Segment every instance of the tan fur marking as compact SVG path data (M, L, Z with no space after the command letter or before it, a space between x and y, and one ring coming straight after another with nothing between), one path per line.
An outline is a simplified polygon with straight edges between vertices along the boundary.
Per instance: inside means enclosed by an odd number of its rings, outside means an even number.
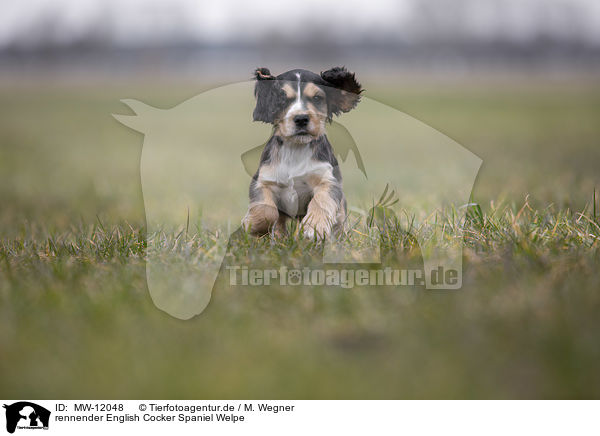
M309 98L313 98L314 96L319 95L323 97L325 97L325 95L323 91L318 87L312 83L308 83L305 87L303 93L303 95Z
M285 83L282 87L282 89L285 93L288 99L289 98L296 98L297 94L296 90L288 83Z
M261 166L259 170L258 180L261 180L262 192L268 191L268 195L272 198L272 193L268 185L271 183L265 182L265 179L273 179L276 171L275 165L271 164ZM279 159L278 152L277 148L272 149L271 160L273 162L277 162Z
M268 232L279 219L279 213L276 205L275 204L271 190L267 187L261 186L262 199L260 201L250 204L246 216L242 219L242 224L245 230L255 234L264 234Z
M311 188L316 189L320 185L322 185L328 189L331 184L331 180L333 177L331 171L327 171L324 175L316 174L312 174L307 178L307 182Z
M309 112L317 114L321 117L323 118L327 115L326 114L317 108L314 104L309 102L309 103L306 104L306 107Z
M329 193L331 184L328 180L314 177L313 180L318 179L322 181L313 187L314 196L308 205L307 213L302 222L305 228L305 234L309 237L313 237L315 233L319 239L325 237L330 234L333 227L338 221L338 206L336 202Z

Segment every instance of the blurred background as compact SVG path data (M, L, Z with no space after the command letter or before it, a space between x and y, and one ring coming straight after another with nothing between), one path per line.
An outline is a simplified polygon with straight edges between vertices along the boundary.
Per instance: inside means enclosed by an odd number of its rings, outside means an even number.
M216 80L240 80L248 78L248 71L257 65L268 64L277 70L294 66L320 67L328 63L346 63L363 74L390 75L407 72L448 73L531 71L553 74L567 71L592 72L598 68L600 40L600 5L593 0L471 0L329 1L307 0L300 5L291 3L274 4L267 2L251 3L238 0L211 2L188 0L110 0L101 2L92 0L29 0L4 2L0 25L1 64L4 73L33 74L43 72L49 76L68 74L122 76L126 74L182 74Z
M600 3L590 0L487 0L315 1L275 4L237 1L207 2L187 0L83 0L4 1L0 18L0 91L3 103L0 136L3 152L3 194L23 203L30 197L40 211L39 178L44 178L45 203L62 203L61 211L78 196L78 213L92 218L109 204L121 204L120 216L140 218L138 170L141 136L118 125L110 113L130 113L118 100L131 97L158 107L171 107L214 86L250 79L254 67L266 66L276 74L299 67L320 71L341 64L356 72L368 96L411 115L454 139L485 160L475 190L485 205L493 197L521 201L527 193L544 204L556 202L578 208L590 201L599 156L597 119L600 60ZM122 193L126 201L111 201Z
M0 392L12 397L47 398L149 397L390 398L467 398L596 397L600 394L598 324L600 278L594 226L581 234L573 229L585 222L575 212L591 213L594 191L600 184L600 2L594 0L403 0L268 2L168 0L3 0L0 6L0 375ZM132 114L120 99L131 98L166 109L216 86L250 79L255 67L269 67L274 75L298 67L321 71L343 64L356 73L368 96L413 116L448 136L484 159L472 195L485 213L507 207L512 214L501 242L486 238L487 248L466 253L463 290L449 294L420 292L417 297L381 289L376 294L274 291L272 297L213 303L202 316L185 323L156 310L146 290L144 257L144 204L139 176L143 136L118 123L110 114ZM517 212L545 230L529 228L513 234ZM548 215L532 217L524 199Z

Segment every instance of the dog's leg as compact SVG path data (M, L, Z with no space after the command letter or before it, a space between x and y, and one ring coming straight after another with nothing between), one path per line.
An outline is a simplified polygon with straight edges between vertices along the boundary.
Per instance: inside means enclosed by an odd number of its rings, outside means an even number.
M335 234L342 233L345 231L344 226L346 222L347 214L347 204L345 198L342 193L342 197L340 202L336 216L336 221L333 227L332 232Z
M276 205L274 201L272 192L268 187L252 182L250 190L250 204L247 212L241 223L245 230L253 234L260 235L268 233L279 220L279 213Z
M307 213L302 222L305 236L312 239L316 235L319 240L330 235L333 228L339 221L340 202L343 197L341 187L336 183L323 178L319 183L313 186L313 197L308 205Z
M277 221L274 226L274 232L275 236L280 237L287 235L288 231L287 232L287 227L286 225L289 218L288 216L283 213L279 213L279 217Z

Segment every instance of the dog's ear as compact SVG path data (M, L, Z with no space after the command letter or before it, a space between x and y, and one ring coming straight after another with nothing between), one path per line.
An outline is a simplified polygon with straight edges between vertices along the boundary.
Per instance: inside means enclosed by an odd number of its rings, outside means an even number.
M275 76L271 75L269 69L265 68L257 68L254 73L254 76L256 80L255 90L256 106L253 113L253 117L254 121L261 121L267 123L273 123L280 105L281 95L282 91L277 86L277 81Z
M321 77L332 89L328 94L328 98L329 116L338 115L342 112L347 112L353 109L357 105L360 100L360 95L363 91L360 84L355 78L355 74L350 72L344 67L336 67L321 73Z

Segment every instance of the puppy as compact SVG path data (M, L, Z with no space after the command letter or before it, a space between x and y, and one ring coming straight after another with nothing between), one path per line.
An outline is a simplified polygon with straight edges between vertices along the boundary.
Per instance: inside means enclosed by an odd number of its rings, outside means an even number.
M300 219L302 232L306 237L322 239L341 228L346 216L346 202L342 188L342 178L337 160L326 136L325 125L335 115L352 110L359 102L362 89L354 74L340 66L319 74L300 69L292 70L274 77L267 68L258 68L255 72L255 90L256 106L253 113L253 120L273 124L273 131L262 153L259 166L251 181L249 191L249 208L242 222L244 229L252 234L261 235L273 231L277 234L285 234L287 219Z

